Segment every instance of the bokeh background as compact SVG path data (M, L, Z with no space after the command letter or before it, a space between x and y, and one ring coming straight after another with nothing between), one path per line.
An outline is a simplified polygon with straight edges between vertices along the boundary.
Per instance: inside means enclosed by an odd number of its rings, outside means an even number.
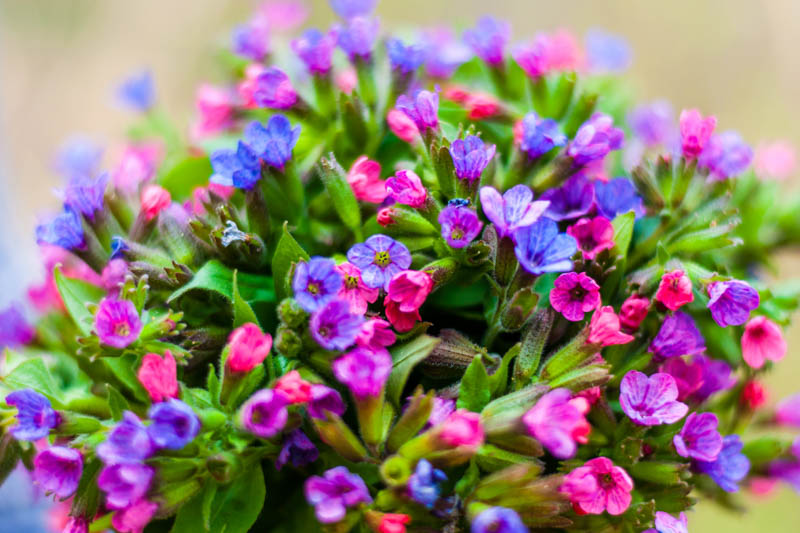
M180 124L188 124L193 108L195 86L202 81L219 81L222 75L214 56L226 45L233 25L246 19L255 4L247 0L0 0L0 307L23 296L24 285L39 278L33 232L38 216L57 208L58 200L51 192L59 187L59 179L52 171L53 153L64 140L78 132L106 145L107 161L111 161L131 116L114 105L112 91L119 80L137 68L149 67L155 75L160 105ZM381 0L377 11L386 27L400 28L415 24L449 23L464 27L486 12L512 20L517 40L539 31L567 27L578 33L597 27L625 36L634 48L634 61L628 75L639 99L668 98L677 109L693 106L717 115L721 129L738 129L753 145L762 140L786 139L800 147L800 117L797 100L800 72L797 50L800 43L800 2L793 0L672 0L668 2L621 0L574 0L557 2L540 0ZM709 505L699 505L689 516L690 529L695 532L800 532L800 495L783 488L765 500L752 500L751 510L742 515L723 513ZM768 381L772 402L800 388L800 326L789 332L789 356ZM333 20L325 0L305 0L312 12L309 24L324 26ZM780 258L781 277L800 276L800 252L790 251ZM797 191L797 183L788 182L787 188Z

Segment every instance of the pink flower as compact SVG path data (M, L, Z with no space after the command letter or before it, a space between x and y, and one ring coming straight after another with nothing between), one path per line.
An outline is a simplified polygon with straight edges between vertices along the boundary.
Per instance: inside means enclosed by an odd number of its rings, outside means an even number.
M281 392L286 396L287 400L290 404L306 403L311 400L311 384L303 379L297 370L292 370L278 379L273 388L273 390Z
M76 517L69 517L60 533L88 533L88 523L86 519L80 515ZM69 511L69 506L67 506L67 510L65 513Z
M377 533L406 533L406 528L405 526L411 522L411 518L408 514L387 513L382 515L380 524L378 526Z
M357 345L369 348L375 351L391 346L396 340L396 335L391 329L390 323L383 319L375 318L366 321L362 324L361 329L356 339Z
M709 140L716 126L716 118L713 116L703 117L697 109L682 110L679 118L680 132L683 155L688 159L693 159L699 156L706 144Z
M782 180L788 177L795 171L797 163L796 153L793 146L787 141L777 141L772 143L759 145L756 150L754 167L757 175L762 178Z
M355 69L351 68L347 68L337 73L334 80L338 89L344 93L349 94L354 90L357 84L357 75Z
M750 320L746 325L741 341L743 359L751 368L758 369L763 366L766 360L779 361L786 355L787 345L780 328L776 323L763 316L757 316Z
M379 210L376 215L377 222L383 227L393 224L396 221L393 219L395 212L392 207L386 207Z
M127 508L116 512L112 518L112 525L114 529L122 533L142 533L146 525L150 522L158 507L158 505L145 499L141 499Z
M567 234L572 235L576 240L586 259L593 260L603 250L614 248L614 230L610 221L606 217L598 216L592 219L586 218L581 219L573 225L567 228Z
M345 262L340 264L335 267L342 275L344 282L338 294L339 298L349 303L350 307L350 311L354 314L363 315L366 311L369 303L375 302L379 296L380 289L367 287L362 280L360 269L350 263Z
M755 380L748 380L745 384L742 390L740 400L742 404L750 410L755 410L763 406L767 400L767 391L763 384Z
M237 91L244 107L249 108L256 108L257 104L255 100L255 95L258 85L257 79L267 68L258 63L250 63L245 69L245 79L238 84Z
M141 211L144 215L147 221L153 220L164 209L171 205L171 197L170 192L158 185L150 184L144 187L141 193Z
M554 456L560 459L573 458L577 450L576 436L583 439L587 436L586 428L591 429L584 416L585 408L589 405L583 398L578 402L572 402L572 394L570 390L563 388L558 388L547 393L523 416L522 420L530 434L535 438Z
M351 187L356 198L361 201L376 203L381 203L387 197L386 185L385 181L380 179L381 165L376 161L371 160L366 156L360 156L353 164L347 174L347 180Z
M566 319L573 322L582 320L585 313L593 310L599 306L601 302L598 283L584 273L571 272L560 275L555 281L549 296L552 307L557 311L561 312Z
M229 336L228 345L229 353L226 362L227 368L233 372L248 372L262 363L269 353L272 346L272 336L268 333L263 333L257 325L252 323L247 323L235 329Z
M209 84L201 84L197 90L195 104L199 117L192 130L193 138L200 139L213 135L228 129L233 125L234 111L234 94L226 88L217 87Z
M482 92L470 93L465 105L468 112L468 118L471 120L479 120L496 116L501 111L501 104L495 97L488 93Z
M399 170L395 176L389 178L386 183L386 188L390 196L399 203L415 208L423 207L427 198L427 191L423 185L418 175L410 170Z
M392 132L399 138L407 143L411 143L418 139L420 135L416 124L403 112L393 107L387 114L387 122Z
M620 515L630 506L633 481L624 469L613 465L610 459L603 457L599 457L588 461L581 467L576 468L566 475L560 491L568 496L578 514L601 514L605 511L612 515Z
M137 374L138 379L150 396L153 402L160 402L170 398L178 398L178 385L176 375L176 363L174 358L169 350L166 350L163 358L157 354L153 353L149 353L144 356L140 367Z
M650 303L649 298L636 294L632 294L623 303L620 310L620 321L623 326L630 330L636 330L647 316Z
M119 300L115 298L105 298L100 303L95 316L94 329L103 344L119 349L124 349L137 340L142 328L142 323L135 305L130 300Z
M411 312L417 309L423 304L433 287L433 281L430 275L426 272L411 270L404 270L393 276L388 285L388 293L387 297L392 301L398 304L398 309L402 312Z
M781 400L777 405L775 411L775 420L778 424L800 428L800 393L798 393Z
M468 411L465 409L459 409L454 412L441 424L435 429L437 433L439 441L444 445L452 448L463 446L476 449L482 445L484 441L484 432L480 420L480 414Z
M116 168L112 174L112 180L115 187L129 194L134 193L138 188L140 184L152 179L163 153L163 147L158 143L148 143L139 145L131 145L125 149Z
M633 340L633 336L620 332L620 320L611 306L602 306L593 313L589 326L590 331L587 342L591 344L598 344L602 346L625 344Z
M399 305L390 299L388 295L384 298L385 313L386 317L392 325L398 332L402 333L410 331L418 321L422 319L418 309L413 310L409 312L404 312L399 309Z
M679 269L668 272L663 275L654 299L660 302L670 310L675 311L683 305L692 302L694 298L691 281L684 271Z

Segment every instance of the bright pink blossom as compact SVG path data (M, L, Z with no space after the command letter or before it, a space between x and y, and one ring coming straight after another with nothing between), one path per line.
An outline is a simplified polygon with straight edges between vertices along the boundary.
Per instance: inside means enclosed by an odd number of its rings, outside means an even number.
M664 273L659 284L655 299L660 302L670 310L675 311L683 305L692 302L694 298L691 281L684 271L679 269Z
M427 198L427 192L418 175L410 170L399 170L395 176L389 178L386 183L386 188L390 196L399 203L415 208L423 207Z
M148 181L153 178L159 162L163 155L164 149L160 143L148 143L128 146L123 152L118 164L112 174L112 180L115 187L129 194L136 192L140 184Z
M237 91L244 107L249 108L256 108L257 104L255 100L255 93L258 87L258 77L267 69L261 63L250 63L245 69L245 79L238 84Z
M392 325L398 332L402 333L410 331L413 328L417 321L422 320L418 308L408 312L401 311L399 308L399 304L390 299L388 295L384 298L385 314L387 318Z
M179 389L176 374L176 361L171 353L168 349L164 354L163 359L160 355L153 353L149 353L144 356L140 367L137 374L138 379L150 396L153 402L160 402L170 398L177 398Z
M633 482L631 478L623 468L614 465L610 459L603 457L599 457L587 461L584 465L573 470L565 476L560 491L568 496L578 514L601 514L605 511L612 515L619 515L626 511L630 505Z
M606 217L598 216L592 219L583 218L571 226L567 227L567 234L572 235L576 240L586 259L593 260L603 250L614 248L614 229L610 222Z
M198 119L192 129L192 136L196 139L202 139L224 131L233 125L234 113L234 93L228 89L207 84L201 84L197 90L195 104L198 114Z
M406 533L406 525L411 522L411 518L408 514L389 513L381 515L381 521L377 528L378 533Z
M383 319L375 318L365 321L362 325L356 341L359 346L367 347L375 351L386 348L394 344L396 340L396 334L392 331L390 323Z
M394 108L387 113L387 122L391 131L399 138L407 143L411 143L418 139L420 135L419 131L415 123L404 112Z
M376 218L377 222L383 227L385 227L395 223L394 217L395 211L391 206L380 209L377 213Z
M311 389L312 385L301 377L300 373L296 370L292 370L278 379L274 385L273 390L281 392L286 396L287 400L290 404L303 403L307 403L311 398Z
M757 316L749 321L746 325L741 341L743 359L751 368L758 369L762 367L766 360L778 362L786 355L787 345L780 327L774 322L763 316Z
M713 116L703 117L697 109L690 109L681 111L679 120L681 141L683 154L687 159L693 159L699 156L708 141L711 137L716 125L716 118Z
M775 411L775 420L778 424L800 428L800 393L798 393L783 399L777 405Z
M227 367L233 372L248 372L262 363L269 353L272 346L272 336L268 333L264 333L256 324L248 323L235 329L230 335L228 341L229 353L226 362Z
M112 518L112 525L114 529L122 533L142 533L145 527L150 521L158 508L158 505L145 499L141 499L125 509L116 512Z
M379 296L380 289L367 287L362 280L360 269L350 263L345 262L340 264L335 267L342 275L344 282L338 294L339 298L349 303L351 312L362 316L366 311L369 303L375 302Z
M387 196L386 184L384 180L380 179L381 165L376 161L371 160L366 156L360 156L353 164L347 174L347 180L351 187L355 196L358 200L373 203L381 203Z
M620 321L623 326L629 330L636 330L647 316L650 303L649 298L636 294L632 294L623 303L620 310Z
M602 346L625 344L633 340L633 336L620 332L620 319L616 314L611 306L602 306L593 313L589 326L590 331L587 342L591 344L598 344Z
M550 303L555 310L561 312L568 321L579 321L584 318L584 314L597 308L601 302L599 285L590 277L583 273L569 272L561 275L554 281L554 286L549 295Z
M141 196L141 211L144 215L145 219L149 221L157 217L160 212L171 205L171 197L170 192L158 185L153 184L149 184L142 189Z
M584 416L589 403L581 398L579 402L572 402L572 394L569 389L559 388L547 393L523 416L522 420L530 434L535 438L554 456L560 459L565 459L573 457L577 450L576 437L583 439L588 435L587 429L591 429Z
M755 410L763 406L767 400L767 390L761 382L754 380L748 380L745 384L742 390L740 400L742 404L750 410Z
M443 422L435 429L438 439L443 445L454 448L463 446L477 449L484 441L484 432L480 420L480 414L468 411L464 409L459 409L454 412Z
M408 270L404 270L393 276L388 285L388 293L387 297L392 301L398 304L398 309L402 312L406 313L411 312L417 309L423 304L433 287L433 281L431 277L428 273L422 271Z

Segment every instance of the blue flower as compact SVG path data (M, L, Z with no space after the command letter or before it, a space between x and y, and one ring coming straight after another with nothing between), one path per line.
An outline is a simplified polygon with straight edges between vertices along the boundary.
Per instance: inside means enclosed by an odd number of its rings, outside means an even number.
M338 39L337 43L342 50L346 53L351 61L357 58L368 60L372 53L379 29L379 24L377 18L359 16L349 20L345 26L337 28Z
M301 130L300 125L292 128L288 118L280 114L276 114L270 118L266 126L258 122L253 122L248 125L244 133L244 142L255 154L271 166L283 170L284 166L292 158L292 151L298 140Z
M104 196L109 177L108 173L103 173L98 178L94 179L88 175L82 174L78 174L71 176L64 192L64 203L73 210L82 214L93 221L95 213L103 209L104 205Z
M480 513L472 522L471 533L528 533L528 529L526 528L518 514L514 510L501 507L492 507Z
M60 416L52 407L50 401L43 395L31 389L25 389L9 393L5 399L5 404L17 407L17 425L10 427L10 433L18 440L36 441L47 436L52 428L56 427L60 421Z
M110 259L117 259L124 258L124 252L130 248L122 236L113 236L110 243L111 251Z
M237 145L237 150L221 149L213 152L210 159L214 172L210 181L221 185L232 186L247 190L252 189L261 176L260 169L261 165L258 157L252 149L240 140Z
M126 410L122 419L109 433L105 441L97 446L96 453L106 465L122 463L138 463L151 456L155 450L147 429L134 413Z
M103 155L103 148L99 146L90 139L83 137L74 137L66 142L59 151L56 157L55 166L55 170L63 176L69 178L77 175L84 176L89 176L94 175L97 171Z
M80 217L76 212L66 206L64 211L45 224L40 224L36 229L36 238L38 244L48 244L58 246L68 250L83 248L85 243L83 229Z
M170 399L164 402L158 403L149 408L148 416L153 422L147 429L148 434L155 445L159 447L176 450L181 449L194 439L200 430L201 422L190 406L178 399Z
M383 287L386 291L391 278L397 273L410 267L412 258L409 249L402 243L382 234L371 235L364 243L359 243L352 246L347 254L348 261L360 269L363 282L370 288L378 288Z
M529 112L524 117L522 121L522 137L520 147L522 151L528 154L531 159L535 159L541 156L557 146L564 146L567 142L567 137L561 132L560 127L556 121L551 119L541 119L533 112Z
M316 461L319 456L319 451L313 443L299 428L290 433L287 437L275 463L279 471L285 464L290 463L297 468L302 467Z
M750 468L750 463L747 457L741 453L743 444L739 435L729 435L723 438L723 447L716 460L712 462L697 461L696 466L702 472L708 475L726 492L736 492L739 490L738 483L747 476Z
M368 15L374 10L377 0L330 0L330 4L335 13L342 18L347 19L360 16Z
M734 131L728 131L717 135L713 135L698 159L698 167L707 168L711 173L711 177L716 180L724 180L742 173L749 167L753 159L753 149L745 143L739 134Z
M446 474L442 471L433 467L431 463L426 459L422 459L417 463L415 471L410 477L408 481L408 489L412 499L429 509L433 508L439 498L441 487L441 483L447 479Z
M118 88L118 96L121 103L136 111L145 112L149 110L154 105L155 95L154 85L151 72L145 69L144 71L136 73L125 80Z
M514 234L516 256L520 264L527 272L536 275L548 272L564 272L571 271L573 267L571 258L577 251L577 243L572 236L558 232L558 227L555 221L545 217L540 217L533 225L517 229Z
M633 210L637 218L644 214L644 210L642 200L632 182L626 178L620 177L612 179L605 183L597 180L594 184L595 200L599 213L609 219L613 219L617 215L626 213Z
M595 196L594 182L589 181L583 174L578 174L568 179L561 187L547 190L543 193L539 200L551 202L545 212L546 216L558 221L577 218L588 213L593 205Z
M313 257L308 261L301 262L297 264L292 282L294 296L301 308L308 312L312 312L322 307L336 297L343 284L343 278L341 274L336 268L336 264L332 259L321 257Z
M414 43L406 45L399 39L395 38L391 38L386 41L386 48L392 69L397 70L404 74L410 73L416 71L423 62L425 58L425 50L422 45Z

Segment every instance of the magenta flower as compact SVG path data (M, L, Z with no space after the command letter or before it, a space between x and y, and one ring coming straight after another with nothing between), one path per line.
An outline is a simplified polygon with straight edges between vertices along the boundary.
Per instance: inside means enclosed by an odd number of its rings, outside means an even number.
M380 178L381 166L377 161L370 160L367 156L362 155L354 162L348 172L346 177L357 200L378 204L382 203L388 194L386 187L386 182Z
M621 149L624 139L624 132L620 129L613 126L613 118L603 113L598 112L582 125L567 149L567 153L572 159L575 165L582 166L597 160L603 159L610 151Z
M415 124L420 132L424 132L428 129L436 130L439 124L438 119L438 113L439 97L437 92L433 92L422 90L412 96L402 95L398 97L395 107L407 115Z
M485 435L480 418L480 414L468 411L464 409L459 409L450 414L444 421L433 429L437 436L439 442L446 447L454 448L463 447L476 449L483 444Z
M722 448L723 442L722 437L718 431L718 417L712 413L691 413L687 418L683 427L673 440L677 453L682 457L690 458L708 462L715 461Z
M425 204L427 197L427 191L423 185L418 175L410 170L400 170L386 181L386 189L388 193L396 202L407 205L414 208L420 208Z
M341 300L334 300L323 307L312 313L309 324L309 329L312 337L319 346L328 350L344 350L354 343L359 333L364 319L362 315L352 313L349 302Z
M571 400L573 395L569 389L559 388L547 393L523 416L522 420L530 434L539 441L554 456L560 459L573 458L577 450L576 435L588 424L582 411Z
M336 32L328 32L324 33L317 29L312 28L305 31L300 37L291 42L291 48L303 62L310 73L317 75L323 75L327 73L331 70L333 52L336 46L337 40Z
M624 413L637 425L649 426L674 423L684 417L688 411L688 406L676 400L679 392L675 380L671 375L664 373L656 373L649 377L642 372L630 371L623 378L620 385L620 404Z
M376 397L380 395L392 369L392 359L389 353L385 349L374 351L362 347L358 347L335 360L332 364L332 369L335 377L347 386L353 395L358 399L369 397Z
M40 485L45 492L52 492L59 498L66 498L72 495L77 489L83 469L83 459L80 452L72 448L61 446L52 446L36 454L34 462L33 480Z
M632 294L623 303L620 309L620 321L623 326L630 330L636 330L647 316L650 304L650 301L647 297L636 294Z
M767 360L776 362L782 359L787 351L787 345L779 325L763 316L758 316L749 321L745 327L741 342L743 359L751 368L760 369Z
M567 234L571 235L576 239L578 246L583 252L583 256L588 260L592 260L596 258L599 253L606 249L611 250L614 246L614 229L610 221L606 217L598 216L591 219L587 218L583 218L571 226L567 227Z
M326 471L322 476L312 476L306 480L304 488L305 497L309 504L315 507L315 513L318 520L324 524L328 524L338 522L345 518L348 508L356 506L361 503L371 503L372 499L366 485L359 475L351 473L345 466L339 466Z
M9 431L17 440L36 441L49 435L50 430L58 426L61 417L52 407L50 401L43 395L31 389L22 389L8 394L5 399L6 404L17 408L16 423Z
M463 37L465 42L472 48L473 52L489 65L496 66L501 65L504 61L504 49L509 40L511 32L511 26L508 22L496 19L488 16L484 16L479 20L474 28L465 31Z
M361 272L359 268L349 263L341 263L335 267L342 275L344 282L338 294L338 298L349 303L351 313L359 315L363 315L367 310L369 303L373 303L377 300L380 289L367 287L361 278Z
M591 344L597 344L604 347L614 345L626 344L634 339L634 337L620 331L620 319L611 306L602 306L593 313L589 326L589 334L587 342Z
M391 327L390 323L385 320L377 318L373 318L366 321L362 324L356 343L360 346L376 351L391 346L396 340L396 336Z
M601 302L599 285L591 278L584 273L578 273L571 272L560 275L554 282L554 286L549 295L551 305L556 311L561 312L566 319L573 322L582 320L585 313L593 310L599 306Z
M475 211L465 206L457 205L448 205L439 214L438 220L441 225L441 235L452 248L465 248L478 235L483 224L479 219Z
M255 89L253 95L254 100L257 105L273 109L288 109L294 106L297 101L297 94L288 76L283 71L276 67L269 67L259 74L255 81Z
M98 487L106 494L106 506L111 509L126 509L143 498L149 489L154 475L153 467L140 463L121 463L105 467L101 472L97 480Z
M134 303L128 300L118 300L114 298L104 298L99 305L95 317L95 330L102 343L115 348L124 349L137 340L142 328L142 324Z
M154 353L145 354L142 359L142 363L137 373L137 377L139 381L145 389L153 402L160 402L169 398L174 398L178 396L179 388L176 375L177 368L175 360L170 351L166 349L164 357Z
M775 420L778 424L800 428L800 392L784 399L777 404L775 412Z
M296 266L292 282L294 296L301 308L308 312L313 312L336 299L343 285L343 277L340 271L336 268L336 264L332 259L316 256L307 261L301 261Z
M149 184L143 187L140 198L140 211L148 221L155 219L159 213L170 206L172 202L170 192L158 185L154 184Z
M549 73L551 69L550 54L551 43L550 36L546 34L539 34L534 39L529 42L517 45L512 50L512 56L517 63L525 72L529 77L535 80Z
M316 384L311 385L311 398L307 405L307 410L310 417L324 420L326 417L326 413L331 413L338 416L342 415L346 410L344 402L338 391L324 385Z
M391 131L400 139L408 143L412 143L419 138L420 133L414 121L402 111L396 108L393 108L388 111L386 119L388 125Z
M158 508L158 504L145 499L141 499L126 508L118 511L112 516L112 525L116 531L126 533L141 533L155 514Z
M751 311L759 306L760 300L758 292L745 282L737 280L713 282L708 286L709 301L708 306L713 318L721 328L730 325L740 325L745 323L748 319Z
M479 179L483 171L491 161L495 154L496 150L496 145L487 145L480 137L473 135L468 135L466 138L454 140L449 149L456 172L456 176L460 179L464 179L470 182Z
M746 477L750 469L750 461L742 452L743 444L739 435L727 435L722 441L722 447L716 459L710 463L699 459L695 464L699 471L709 475L725 492L737 492L739 488L738 483Z
M690 159L697 158L703 150L710 139L716 125L716 117L710 116L704 118L697 109L682 110L679 118L679 122L682 151L685 158Z
M287 409L288 399L285 394L271 389L262 389L251 396L242 406L240 412L240 419L245 430L259 437L267 439L277 435L284 427L288 419L288 413Z
M393 277L389 284L387 294L387 298L396 303L400 311L405 312L411 312L417 309L423 304L433 288L433 280L429 274L425 272L412 270L404 270Z
M666 317L658 333L651 343L649 350L658 357L663 359L678 356L699 354L705 350L705 341L690 315L682 312L677 312Z
M357 244L351 247L347 254L347 260L361 270L362 279L367 287L387 289L390 280L397 273L408 268L411 264L411 254L405 245L383 234L371 235L364 243Z
M123 417L109 433L105 441L97 446L96 453L106 465L121 463L138 463L151 456L155 451L155 446L145 426L134 413L127 411L123 413Z
M631 492L633 488L633 481L624 469L614 465L610 459L603 457L598 457L587 461L584 465L573 470L565 476L560 491L566 494L578 511L587 514L601 514L605 511L612 515L619 515L627 510L631 502Z
M528 186L521 184L513 187L505 192L502 196L495 188L488 186L480 188L480 196L481 206L486 216L494 225L499 237L513 236L516 230L534 224L549 206L549 201L533 201L534 195L532 191Z
M269 354L273 343L272 336L268 333L264 333L259 326L253 323L246 323L232 331L228 338L228 353L225 363L228 370L235 373L244 373L252 370L263 362Z
M686 304L692 302L694 298L691 281L683 270L674 270L669 272L665 272L662 277L655 295L655 299L663 304L664 306L673 311Z

